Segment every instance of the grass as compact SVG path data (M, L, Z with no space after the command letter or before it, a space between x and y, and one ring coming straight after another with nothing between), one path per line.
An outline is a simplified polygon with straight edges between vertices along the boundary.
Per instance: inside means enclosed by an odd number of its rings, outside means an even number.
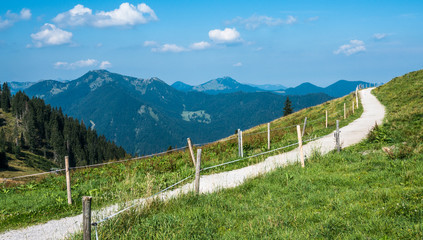
M385 123L373 129L367 139L356 145L345 149L340 154L332 152L322 157L317 151L309 158L304 169L300 168L298 164L279 169L269 174L251 180L239 187L210 194L197 196L190 194L165 202L155 201L146 208L133 209L110 220L99 226L99 239L299 239L315 238L320 239L423 239L423 233L423 109L420 105L423 101L423 71L418 71L396 78L373 92L387 108ZM77 234L71 238L81 239L81 234Z
M269 174L249 181L237 188L201 196L187 195L168 202L155 202L147 209L136 209L123 214L107 222L99 227L99 239L304 239L308 238L327 239L421 239L423 227L422 222L423 208L422 195L423 177L420 173L423 169L423 159L417 156L400 160L392 160L381 151L377 151L364 156L354 148L339 154L332 153L324 157L317 155L307 161L307 168L303 169L296 165L292 165Z
M65 179L64 175L50 175L40 178L27 179L23 182L7 182L0 185L0 204L2 208L0 212L0 232L23 227L81 213L81 197L87 195L93 196L93 210L115 203L124 203L131 200L147 196L176 182L181 179L193 174L194 170L188 151L180 151L146 159L107 165L102 167L85 169L73 171L71 175L73 205L67 205ZM271 122L272 136L272 149L296 142L296 127L286 127L297 124L302 124L304 117L308 116L308 122L305 134L305 139L330 133L334 129L335 119L342 119L344 102L350 106L354 98L352 94L311 108L305 109L283 118ZM237 159L237 144L236 139L203 145L202 167L206 167L232 160ZM247 156L267 150L267 133L260 133L266 128L265 124L245 131L244 140L244 155ZM205 174L209 174L244 167L262 161L267 155L261 157L253 158L223 167L206 171ZM353 115L349 106L348 119L340 121L342 127L362 115L362 110L361 106ZM326 109L329 113L329 128L326 129L324 119ZM272 154L288 150L285 149Z

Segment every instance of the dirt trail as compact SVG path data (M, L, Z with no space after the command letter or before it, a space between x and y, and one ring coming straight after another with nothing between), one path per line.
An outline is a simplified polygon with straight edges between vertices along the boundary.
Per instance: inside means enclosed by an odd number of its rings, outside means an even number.
M260 163L239 169L220 173L202 176L200 182L200 193L209 193L217 191L221 189L235 187L241 184L247 179L260 175L273 170L279 167L298 161L298 148L292 151L269 157ZM360 91L361 100L364 110L362 116L346 126L340 129L341 133L341 142L343 148L357 143L364 139L375 123L381 125L385 114L385 107L370 93L372 89L365 89ZM46 223L28 227L23 229L13 230L0 234L0 239L18 240L27 239L62 239L71 234L81 230L82 220L82 215L78 215L57 220L53 220ZM306 156L311 154L313 150L318 150L324 155L335 148L333 132L317 140L310 142L302 147ZM165 200L176 196L180 194L187 193L193 189L193 183L189 183L177 189L163 193L159 197ZM118 205L112 205L92 214L98 218L103 216L107 216L118 210ZM145 199L138 200L141 204Z

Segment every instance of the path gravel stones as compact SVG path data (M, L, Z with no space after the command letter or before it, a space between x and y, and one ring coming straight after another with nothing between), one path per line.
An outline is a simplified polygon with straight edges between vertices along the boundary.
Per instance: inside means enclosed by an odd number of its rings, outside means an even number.
M298 161L298 148L289 152L269 157L264 161L260 163L239 169L220 173L202 176L200 182L200 193L211 193L226 188L232 188L241 184L247 179L252 178L288 164L294 163ZM372 89L365 89L360 91L360 95L364 110L362 116L348 125L340 129L341 133L341 141L342 147L347 147L363 140L375 124L381 124L385 114L385 107L370 93ZM0 239L16 240L31 239L63 239L71 234L81 230L82 220L82 215L78 215L57 220L53 220L46 223L28 227L23 229L13 230L0 234ZM310 155L313 151L318 150L324 155L335 148L335 144L333 132L317 140L310 142L303 146L303 151L306 156ZM177 189L163 193L158 196L164 200L172 198L182 194L187 193L193 189L193 183L189 183ZM118 210L118 205L113 205L92 214L98 219L111 214ZM146 199L140 199L135 201L142 204Z

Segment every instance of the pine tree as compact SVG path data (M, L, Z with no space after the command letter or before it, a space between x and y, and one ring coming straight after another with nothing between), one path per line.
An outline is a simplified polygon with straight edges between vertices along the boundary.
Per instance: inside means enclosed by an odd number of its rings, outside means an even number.
M4 129L1 129L0 134L0 169L6 169L8 166L8 162L6 154L6 139Z
M1 108L2 108L4 112L10 112L11 103L10 98L11 100L11 95L10 90L7 83L5 82L3 85L1 97Z
M6 154L6 152L2 151L0 151L0 169L4 169L8 168L8 160Z
M283 116L286 116L292 113L293 112L291 100L290 102L289 97L287 97L285 103L285 105L283 109L284 111Z
M6 151L6 138L5 133L3 127L0 131L0 151L2 152Z

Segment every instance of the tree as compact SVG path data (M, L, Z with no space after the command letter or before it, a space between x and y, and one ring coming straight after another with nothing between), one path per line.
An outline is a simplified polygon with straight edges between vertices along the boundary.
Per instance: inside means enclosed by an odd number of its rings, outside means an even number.
M6 152L2 151L0 151L0 169L4 169L8 168L8 162L6 154Z
M3 127L0 131L0 151L5 152L6 150L6 138L5 133Z
M5 82L3 85L3 87L1 95L1 107L5 113L10 111L11 103L10 98L11 100L11 95L10 90L7 83Z
M287 97L285 103L285 105L283 109L284 111L283 116L286 116L292 113L293 113L292 104L290 100L289 101L289 97Z

